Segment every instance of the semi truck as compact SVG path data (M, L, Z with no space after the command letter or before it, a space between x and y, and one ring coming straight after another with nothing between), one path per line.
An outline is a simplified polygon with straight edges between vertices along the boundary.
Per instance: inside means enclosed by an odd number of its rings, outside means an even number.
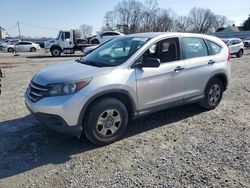
M85 39L77 38L76 39L76 34L75 30L72 30L68 31L59 31L58 35L56 39L50 40L44 42L44 47L46 52L50 52L52 56L57 57L58 57L62 54L74 54L76 50L77 51L83 51L84 48L90 46L94 45L92 44L87 44L87 42Z

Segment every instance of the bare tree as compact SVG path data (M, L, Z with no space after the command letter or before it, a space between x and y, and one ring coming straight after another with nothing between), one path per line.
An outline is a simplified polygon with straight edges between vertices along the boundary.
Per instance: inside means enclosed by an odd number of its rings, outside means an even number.
M173 20L170 14L171 10L169 9L170 10L164 9L159 9L158 12L158 14L156 14L155 19L153 19L152 31L157 32L162 32L171 31L173 27Z
M108 11L105 15L104 20L105 26L102 27L102 30L107 31L111 31L116 30L117 20L116 16L117 16L115 11Z
M154 20L159 9L158 5L157 0L146 0L145 3L143 10L143 14L142 12L143 18L142 31L145 32L153 31L152 24L152 20Z
M92 35L93 27L89 25L83 24L80 26L80 29L84 37L88 37Z
M199 8L193 7L195 8L191 9L189 16L189 18L191 25L192 28L191 29L192 32L203 33L214 31L219 27L223 26L225 24L226 20L226 18L214 14L210 9Z
M105 26L102 27L103 30L118 30L126 34L140 32L176 31L183 32L189 32L204 33L214 31L219 27L224 26L227 22L227 18L224 16L215 15L210 9L198 8L194 7L190 12L188 16L179 16L175 15L171 9L161 9L158 4L156 0L145 0L144 4L137 0L122 0L116 5L112 11L107 12L104 19Z
M190 17L185 16L181 16L179 17L176 19L175 19L174 23L173 30L177 32L189 32L191 30L190 26L191 28L191 24L189 18Z
M214 28L213 28L215 32L218 28L219 28L229 24L231 22L226 18L228 17L224 16L216 15L216 22L214 24ZM232 25L231 23L230 25Z
M118 20L118 25L124 26L124 28L128 28L128 30L124 32L128 33L132 33L139 32L140 20L141 22L142 15L142 11L143 5L141 2L134 0L124 0L120 2L119 2L115 8L115 10Z

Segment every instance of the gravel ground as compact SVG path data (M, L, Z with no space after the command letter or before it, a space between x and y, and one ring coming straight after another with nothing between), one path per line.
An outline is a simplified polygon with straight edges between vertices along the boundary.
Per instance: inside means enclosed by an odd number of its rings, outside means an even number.
M80 56L66 56L58 58L47 57L42 53L24 53L15 57L11 54L0 53L0 64L5 72L6 76L2 81L3 91L0 97L0 187L114 187L250 187L250 91L250 51L246 51L245 55L240 59L232 58L232 79L230 87L224 94L222 102L214 111L204 111L196 105L189 105L159 112L130 122L128 129L123 139L113 144L103 147L97 147L85 140L80 141L76 138L54 132L41 125L30 115L24 104L23 94L34 73L48 65L63 61L78 59Z

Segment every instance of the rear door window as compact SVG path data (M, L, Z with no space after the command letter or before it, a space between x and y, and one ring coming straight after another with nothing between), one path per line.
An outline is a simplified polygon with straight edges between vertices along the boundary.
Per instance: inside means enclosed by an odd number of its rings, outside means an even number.
M204 40L200 38L186 37L182 39L183 43L183 54L185 59L195 58L200 57L208 56L208 49Z

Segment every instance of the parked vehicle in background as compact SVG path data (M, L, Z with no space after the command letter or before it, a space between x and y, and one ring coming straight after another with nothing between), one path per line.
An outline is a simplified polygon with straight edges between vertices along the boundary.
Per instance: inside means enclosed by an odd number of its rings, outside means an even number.
M4 51L11 52L35 52L40 49L40 45L29 41L21 41L14 45L7 45L4 47Z
M101 46L102 45L103 45L111 40L113 40L114 39L110 39L110 40L108 40L105 42L99 45L94 45L83 48L83 56L85 56L92 52L93 51L97 48Z
M229 48L231 56L232 55L236 55L239 59L244 53L244 44L242 40L238 38L226 38L228 39L223 38L222 40Z
M4 43L6 43L11 39L7 39L7 40L2 41L1 40L0 45Z
M82 39L76 38L74 29L69 31L59 31L57 38L52 40L46 41L45 40L44 47L46 51L46 52L50 52L52 56L57 57L61 55L62 53L67 54L74 54L76 50L77 51L82 51L83 47L91 46L91 44L87 44L86 40Z
M245 47L249 48L250 46L250 37L247 38L243 40L244 46Z
M25 101L28 108L36 117L46 125L55 130L63 132L80 137L82 132L92 142L99 145L109 144L119 139L125 131L129 118L133 119L141 116L175 106L198 102L201 107L210 110L216 108L222 99L223 93L227 88L230 77L229 48L219 39L212 36L187 33L144 33L124 36L114 39L100 46L79 61L69 62L57 65L51 66L39 72L33 77L25 94Z
M44 48L44 42L36 42L34 43L39 44L40 48Z
M0 44L0 50L3 51L5 51L3 50L7 47L6 46L10 45L14 45L22 40L18 39L9 39L11 40L7 40L7 42Z
M123 34L119 32L111 31L106 31L108 32L104 32L94 36L90 39L89 40L90 43L95 44L101 44L107 41L116 37L124 35L125 34Z
M96 49L99 45L92 45L94 46L85 47L83 50L83 56L86 56L87 55Z

